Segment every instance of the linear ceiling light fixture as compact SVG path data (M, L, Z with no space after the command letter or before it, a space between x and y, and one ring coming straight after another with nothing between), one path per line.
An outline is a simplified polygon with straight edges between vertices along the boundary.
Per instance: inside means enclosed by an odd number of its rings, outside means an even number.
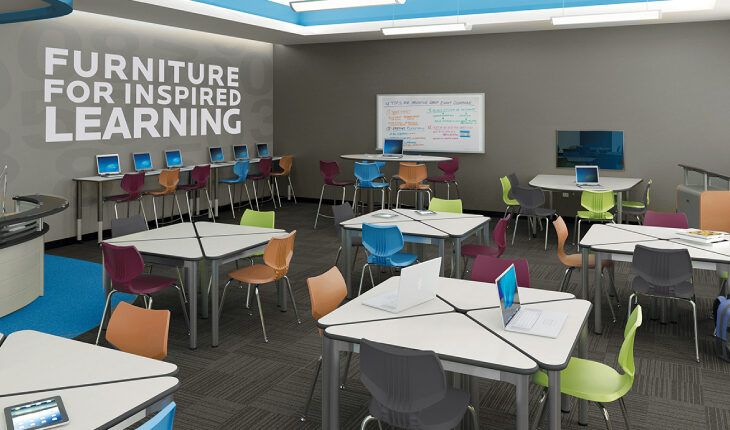
M627 12L581 15L556 16L552 18L552 24L557 26L562 25L573 25L582 24L605 23L639 21L656 20L661 19L662 15L661 10L650 10L646 11Z
M338 9L357 8L361 7L380 6L403 4L407 1L405 0L299 0L289 2L290 7L296 12L305 12Z
M382 33L387 36L394 35L417 34L428 33L451 32L467 31L471 30L471 26L463 23L436 24L428 25L406 26L400 27L385 27L381 29Z

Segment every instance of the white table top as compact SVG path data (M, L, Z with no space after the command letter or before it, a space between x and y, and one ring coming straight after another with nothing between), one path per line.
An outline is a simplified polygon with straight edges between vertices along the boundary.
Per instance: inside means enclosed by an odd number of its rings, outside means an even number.
M413 221L412 217L404 215L392 210L382 209L341 222L341 225L357 224L368 223L373 224L386 223L390 223L402 221ZM381 215L393 215L390 217L384 217Z
M495 284L460 279L448 278L440 278L437 291L437 295L460 311L466 311L485 308L495 307L499 307L498 293ZM558 300L568 300L576 298L571 293L546 290L535 288L528 288L518 287L521 303L529 303Z
M195 222L195 228L199 238L214 236L241 235L271 233L283 233L286 231L279 229L274 229L222 223L206 222Z
M598 252L632 255L637 244L648 247L660 249L687 249L689 253L690 257L693 261L703 261L723 264L730 263L730 255L726 255L704 249L686 241L664 240L650 240L650 241L594 245L592 249Z
M497 335L510 343L536 361L541 368L557 370L565 368L569 360L580 335L581 330L586 322L591 310L591 303L585 300L575 299L528 304L524 307L566 313L568 316L557 338L551 338L513 332L504 330L504 326L500 308L495 308L471 311L466 314L482 324Z
M441 219L439 220L421 221L425 224L449 234L452 237L461 237L474 230L482 226L490 221L490 217L466 217L468 218L452 219Z
M280 231L273 231L275 232L241 235L234 235L204 237L199 240L206 258L219 258L266 245L272 237L285 235L287 233Z
M48 390L90 384L106 383L131 379L174 375L178 372L175 364L143 357L108 348L93 345L43 333L28 330L11 333L0 347L0 396L14 395L27 392Z
M178 388L179 382L177 378L169 377L155 378L56 390L52 390L10 397L0 397L0 411L4 408L55 396L60 396L66 409L70 421L61 428L71 430L85 430L101 428L108 428L116 422L127 418L145 409L156 401L173 393ZM4 415L0 421L0 430L7 430Z
M678 238L677 232L682 231L687 231L687 229L666 228L664 227L647 226L632 224L604 224L607 226L618 229L646 235L648 240L649 238L662 239L674 239Z
M461 219L475 217L485 217L479 214L459 213L441 212L437 212L433 214L424 215L417 213L417 209L407 209L397 208L392 211L398 213L419 221L428 221L446 219Z
M581 192L591 188L583 188L578 186L575 181L575 175L561 175L539 174L528 183L531 186L549 190ZM632 188L643 180L640 178L630 178L608 177L600 175L599 182L602 189L617 191L625 191Z
M593 224L580 241L580 247L584 247L592 248L598 245L627 243L636 242L643 242L653 240L659 240L645 234L614 227L604 224Z
M199 242L197 238L183 238L181 239L140 240L132 241L125 241L113 242L114 245L121 246L135 246L140 253L178 258L186 260L198 260L203 258L203 254L201 250Z
M360 296L355 298L318 320L317 324L321 327L358 322L381 320L411 316L450 312L454 310L452 306L437 298L397 313L390 312L372 307L362 304L363 301L376 296L394 291L398 288L400 276L393 276L375 287L365 292Z
M105 240L104 242L114 244L120 242L125 242L147 240L160 240L169 239L192 238L198 237L191 223L179 223L171 225L122 236L117 237Z
M447 233L418 221L409 220L409 221L390 222L384 223L377 223L380 225L394 225L398 227L403 235L424 237L443 238L450 237ZM344 224L343 227L349 230L362 230L362 223L352 223L348 224Z
M534 361L487 330L477 324L464 314L448 313L330 326L325 329L326 336L351 342L358 342L363 338L374 341L407 348L433 351L445 360L457 362L521 374L532 374L538 369Z
M381 154L347 154L339 156L343 159L359 161L372 161L395 162L438 162L451 160L451 157L435 156L423 155L405 154L401 157L386 157Z

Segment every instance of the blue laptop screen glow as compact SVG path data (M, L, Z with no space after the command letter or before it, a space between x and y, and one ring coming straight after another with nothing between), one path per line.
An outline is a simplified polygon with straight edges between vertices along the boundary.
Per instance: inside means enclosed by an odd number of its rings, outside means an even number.
M133 158L135 169L136 170L152 169L151 157L149 153L137 153L133 154Z
M398 155L403 153L403 140L399 139L386 139L384 142L383 154L391 154Z
M269 152L268 145L264 143L259 143L261 144L257 144L257 153L259 157L268 157L270 156Z
M211 147L209 149L211 162L220 162L224 161L223 151L221 147Z
M598 167L576 167L576 183L598 183L599 180L598 175Z
M42 426L47 426L56 423L64 422L64 418L55 399L51 399L40 402L33 403L15 408L11 410L11 416L14 430L27 429L33 429Z
M120 166L119 159L118 155L109 155L97 157L98 171L99 174L112 174L120 172Z
M182 158L180 150L174 150L172 151L165 151L165 155L167 167L182 167Z
M503 315L503 320L506 324L514 315L520 307L519 297L517 293L517 287L516 272L513 264L498 281L497 284Z
M246 145L234 145L233 149L234 151L234 159L237 160L242 160L247 159L249 158L248 154L248 150Z

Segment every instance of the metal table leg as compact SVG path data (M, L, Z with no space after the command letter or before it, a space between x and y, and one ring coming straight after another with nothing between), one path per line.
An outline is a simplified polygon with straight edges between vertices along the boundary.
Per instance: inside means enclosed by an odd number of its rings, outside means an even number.
M97 220L98 224L97 235L97 241L99 244L102 240L103 232L103 182L99 181L101 182L97 182Z
M198 282L197 275L198 263L195 261L187 261L184 263L185 283L188 289L188 293L190 326L190 334L189 345L190 349L197 349L197 306Z
M594 274L595 278L594 283L594 318L595 316L594 331L597 334L602 334L602 316L601 312L602 290L602 284L601 280L602 270L602 253L594 253L595 263Z
M587 323L581 331L579 342L578 357L583 358L587 358ZM578 420L579 424L584 426L588 425L587 417L588 413L588 401L584 400L578 400L579 410L579 416Z
M559 430L561 427L561 401L560 378L560 371L555 370L551 370L547 372L548 374L548 398L547 402L548 410L548 426L549 430Z
M479 382L479 378L475 376L467 376L469 385L470 401L476 412L477 424L477 428L473 430L479 430L479 419L480 401Z
M581 267L582 289L582 299L589 300L589 268L588 270L589 262L589 250L586 248L581 248L581 254L582 260Z
M445 273L445 244L446 240L445 239L441 239L439 240L438 241L438 254L440 258L441 256L441 265L440 269L439 276L443 277Z
M348 292L347 297L351 299L354 298L352 283L352 273L353 269L352 252L352 244L351 231L345 228L342 228L342 242L341 240L342 251L344 255L345 273L345 278Z
M201 310L200 310L202 318L209 318L209 292L208 288L210 281L210 274L208 268L208 263L202 259L199 263L199 284L201 287Z
M76 181L76 235L77 241L81 241L82 239L82 181Z
M517 375L517 378L515 382L516 392L516 429L529 429L529 375Z
M463 274L462 273L463 267L461 263L461 250L463 237L453 237L454 248L455 260L456 258L455 276L457 279L461 279Z
M284 280L280 278L277 282L278 304L281 312L286 312L288 308L287 290L287 286L284 284Z
M218 292L219 276L219 267L217 259L210 262L210 269L212 282L210 294L211 292L211 323L212 345L213 347L217 347L219 343L219 296ZM207 294L203 295L207 297Z
M336 347L336 341L322 335L322 430L335 430L339 429L339 387L340 361L339 352Z
M488 246L489 244L489 238L490 234L489 227L489 221L487 221L483 226L483 245Z
M618 192L617 195L617 223L620 224L622 223L622 203L623 197L622 192Z

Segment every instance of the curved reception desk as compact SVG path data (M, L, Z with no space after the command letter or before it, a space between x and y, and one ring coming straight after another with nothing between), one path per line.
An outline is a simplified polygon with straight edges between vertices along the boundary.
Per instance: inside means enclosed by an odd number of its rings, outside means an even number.
M50 229L43 219L66 209L69 204L67 200L60 197L41 195L15 196L0 214L0 318L27 305L43 294L44 276L43 262L44 252L44 242L43 235Z

